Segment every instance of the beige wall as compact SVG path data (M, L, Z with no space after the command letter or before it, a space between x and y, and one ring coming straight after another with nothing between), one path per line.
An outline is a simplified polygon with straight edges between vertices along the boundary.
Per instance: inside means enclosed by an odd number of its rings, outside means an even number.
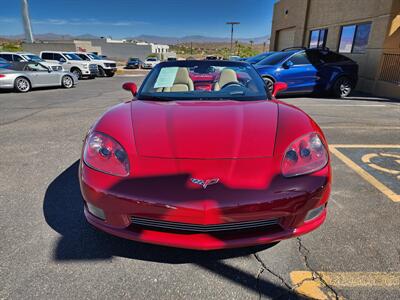
M23 42L22 47L24 51L33 53L38 54L42 51L50 50L53 51L76 51L76 46L73 42L69 43L60 43L54 42L56 43L24 43Z
M295 28L295 37L293 46L301 46L303 43L303 39L306 17L308 0L297 0L293 1L280 1L274 4L274 12L272 26L272 32L270 42L270 49L275 51L277 45L279 30L282 30L291 28Z
M292 46L308 46L310 30L322 28L328 28L328 33L326 46L332 50L337 52L339 43L341 26L351 24L366 22L372 22L371 31L369 37L369 41L365 53L361 54L344 54L359 63L359 82L356 88L365 92L375 93L379 92L382 96L387 86L386 84L384 89L377 85L377 81L380 72L382 56L383 53L400 53L400 0L294 0L280 0L275 4L272 28L271 41L271 50L277 50L276 37L281 29L293 27L296 33L295 41ZM399 87L393 86L395 96ZM288 14L285 14L285 10L288 10ZM396 97L400 98L400 92ZM392 92L388 93L393 96Z

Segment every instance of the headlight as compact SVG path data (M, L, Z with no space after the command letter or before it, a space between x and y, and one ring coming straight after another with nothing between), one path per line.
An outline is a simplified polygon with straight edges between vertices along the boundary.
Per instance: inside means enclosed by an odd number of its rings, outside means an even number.
M118 176L129 176L129 162L127 154L121 145L111 137L99 132L92 132L86 139L84 147L83 159L86 165L101 172Z
M307 174L317 171L325 167L328 161L328 154L325 147L317 133L310 133L305 135L304 135L297 139L286 149L282 164L282 174L286 177L290 177Z
M104 63L105 68L106 67L110 67L110 64L108 63Z
M88 68L88 64L84 64L82 65L84 69L87 69Z

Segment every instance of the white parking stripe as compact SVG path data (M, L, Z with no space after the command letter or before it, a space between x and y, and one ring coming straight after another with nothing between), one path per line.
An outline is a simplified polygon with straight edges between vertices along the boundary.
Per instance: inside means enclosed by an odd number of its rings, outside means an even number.
M321 126L322 129L354 129L373 130L399 130L400 128L400 127L396 126Z
M333 107L331 106L340 107L385 107L388 105L382 104L335 104L327 103L325 104L300 104L297 106L304 107L302 106L319 107L327 107L325 106Z

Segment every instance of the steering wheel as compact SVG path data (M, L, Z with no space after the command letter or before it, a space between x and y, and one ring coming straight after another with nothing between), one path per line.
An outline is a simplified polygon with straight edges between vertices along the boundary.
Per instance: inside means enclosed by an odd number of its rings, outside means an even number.
M229 82L222 86L220 89L221 90L230 86L234 86L234 85L245 88L247 87L243 84L239 82L234 81L230 81L232 82Z

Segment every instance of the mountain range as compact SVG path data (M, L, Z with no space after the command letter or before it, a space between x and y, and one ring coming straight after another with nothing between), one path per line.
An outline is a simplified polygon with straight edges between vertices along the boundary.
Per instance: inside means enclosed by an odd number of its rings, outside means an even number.
M152 35L140 35L138 36L126 37L126 39L145 41L153 43L167 44L171 45L183 43L229 43L231 38L212 37L199 35L195 35L180 37L168 37ZM34 36L36 40L54 40L87 39L96 39L101 37L89 34L85 34L76 36L65 34L67 35L63 35L54 33L47 33L43 34L35 34ZM234 38L235 42L237 40L242 43L250 43L251 40L256 44L262 44L265 42L269 45L269 36L260 36L262 37L246 38ZM8 36L0 36L2 38L16 40L20 40L24 39L24 35L10 35Z

